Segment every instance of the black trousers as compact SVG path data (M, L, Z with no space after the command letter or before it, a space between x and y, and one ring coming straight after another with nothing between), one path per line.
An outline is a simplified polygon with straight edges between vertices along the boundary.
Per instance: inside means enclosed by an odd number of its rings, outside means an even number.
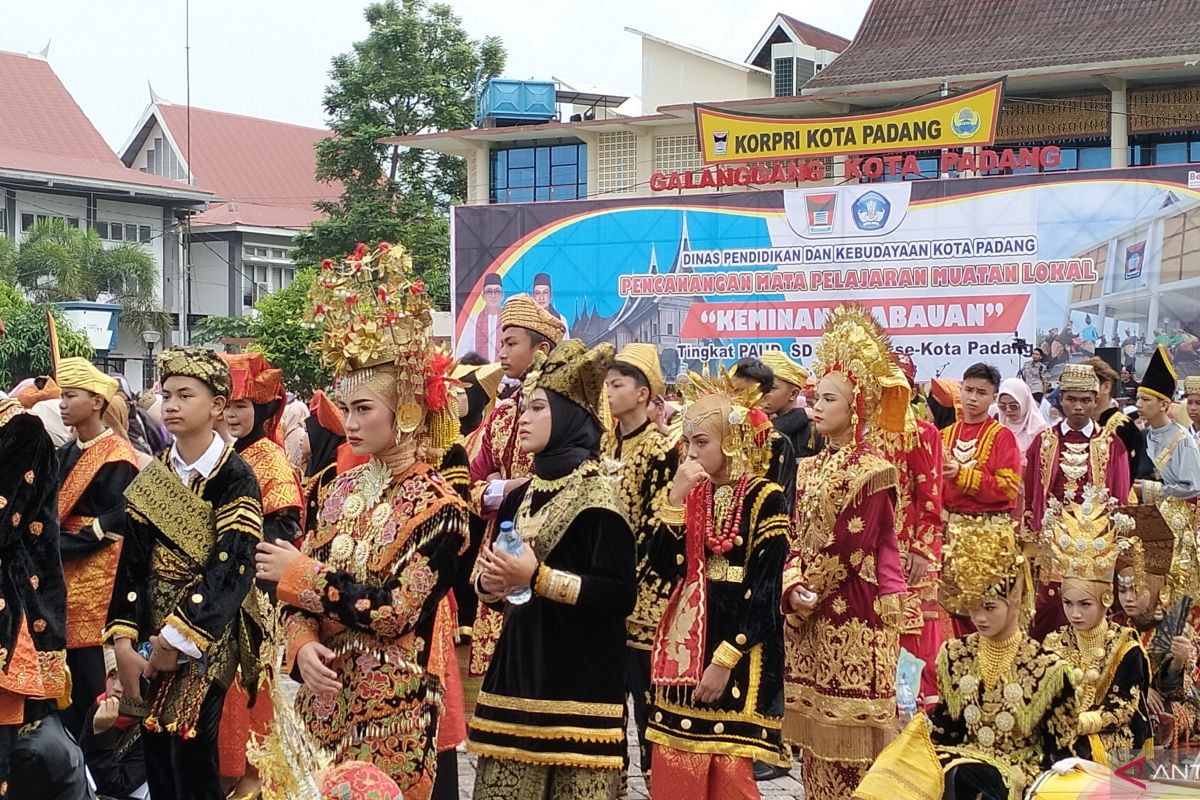
M214 683L209 689L202 703L196 728L197 734L192 740L165 733L145 732L142 737L150 795L157 800L161 798L173 800L224 800L225 796L220 783L218 765L218 732L226 689Z
M437 771L431 793L431 800L459 800L459 787L457 753L456 749L452 748L441 752L437 756Z
M651 651L627 646L626 669L626 692L633 700L635 726L637 730L640 761L640 767L644 776L651 773L651 747L645 737L653 701L653 688L651 684ZM629 759L627 748L625 758Z
M29 700L26 704L23 726L0 726L0 761L11 760L6 767L0 769L0 778L7 776L9 787L8 800L91 800L94 796L87 782L84 757L74 738L66 731L57 713L55 701Z
M73 682L71 697L72 701L69 707L59 712L64 726L78 740L81 736L87 712L98 696L106 691L106 676L102 646L68 649L66 658Z

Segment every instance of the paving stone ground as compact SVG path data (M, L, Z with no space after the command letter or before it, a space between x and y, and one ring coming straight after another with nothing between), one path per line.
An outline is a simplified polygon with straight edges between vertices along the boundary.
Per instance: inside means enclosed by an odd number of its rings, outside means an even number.
M757 785L765 800L803 800L804 795L800 779L800 771L797 763L789 775L767 782L762 782ZM474 786L476 757L461 751L458 755L459 787L460 800L471 800ZM627 800L648 800L647 788L637 765L638 757L635 743L631 747L631 770L628 789ZM636 734L631 727L629 734L629 742L636 743Z

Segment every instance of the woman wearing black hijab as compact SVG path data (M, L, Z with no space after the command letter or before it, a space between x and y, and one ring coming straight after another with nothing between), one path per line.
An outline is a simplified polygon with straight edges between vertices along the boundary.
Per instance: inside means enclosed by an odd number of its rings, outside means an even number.
M480 755L474 791L475 800L509 800L513 798L615 798L619 789L624 747L624 674L625 620L633 608L636 590L634 541L612 486L598 464L602 386L614 353L608 344L589 351L579 340L568 340L554 350L537 378L529 383L518 435L522 448L534 454L531 482L511 493L498 510L499 521L513 520L525 546L522 556L512 556L498 548L481 551L478 587L481 600L497 607L526 587L534 592L526 604L508 604L504 627L470 722L468 750Z

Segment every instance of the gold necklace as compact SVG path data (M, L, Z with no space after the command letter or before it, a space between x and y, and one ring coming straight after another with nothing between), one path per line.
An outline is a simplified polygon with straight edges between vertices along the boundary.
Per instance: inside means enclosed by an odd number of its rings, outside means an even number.
M544 479L535 475L531 479L531 489L535 492L547 492L556 491L567 485L574 476L575 470L557 479Z
M360 581L364 579L367 573L369 559L374 550L378 536L382 533L392 515L391 504L380 504L384 494L393 477L392 469L382 460L372 457L359 475L355 485L345 500L337 528L338 532L330 544L329 565L336 570L351 572Z
M1005 674L1011 669L1024 638L1023 633L1019 627L1005 639L994 639L980 635L977 664L980 677L987 688L993 688L998 685Z
M1100 668L1104 663L1108 654L1109 625L1103 618L1095 628L1085 631L1074 631L1077 646L1070 654L1077 690L1078 705L1082 709L1090 708L1095 698L1095 694L1100 677Z

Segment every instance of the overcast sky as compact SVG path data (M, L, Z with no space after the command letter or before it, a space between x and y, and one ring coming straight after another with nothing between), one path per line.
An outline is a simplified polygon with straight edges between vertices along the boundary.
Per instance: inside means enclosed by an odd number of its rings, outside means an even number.
M508 50L507 78L564 79L632 95L640 92L639 38L622 30L628 26L742 62L779 10L848 38L854 35L870 0L773 2L766 0L517 0L451 0L471 36L499 35ZM195 106L314 126L323 125L322 99L331 57L366 35L362 0L192 0L191 5L191 100ZM0 50L36 53L50 41L49 63L113 149L123 146L149 101L148 81L161 98L182 105L185 101L185 0L39 0L3 3Z

